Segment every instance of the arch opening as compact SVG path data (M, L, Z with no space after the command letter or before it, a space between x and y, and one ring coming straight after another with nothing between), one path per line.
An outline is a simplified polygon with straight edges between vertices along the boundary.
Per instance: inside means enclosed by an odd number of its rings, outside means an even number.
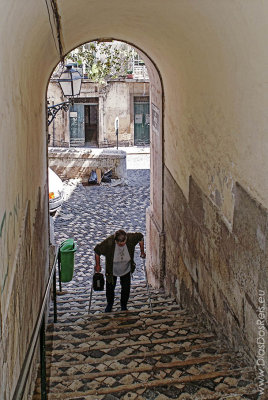
M149 135L150 149L150 205L147 210L146 215L147 261L148 276L150 283L154 286L159 287L163 285L164 273L164 244L163 221L163 133L163 85L160 73L152 59L139 48L128 41L124 41L112 38L102 38L88 42L103 43L120 42L132 47L143 61L147 69L149 77L149 89L148 93L144 93L144 84L142 93L134 90L127 102L130 103L130 112L135 125L135 117L133 113L135 99L143 97L149 98L150 131ZM100 109L100 102L103 112L103 99L99 96L100 92L96 90L94 94L86 94L87 98L79 96L75 101L75 108L71 108L69 113L76 118L80 104L83 111L91 107ZM79 147L84 146L89 148L96 147L101 148L110 147L103 141L103 129L100 129L100 124L104 125L103 116L99 111L98 117L99 131L98 139L94 142L88 143L85 126L81 132L84 137L83 142L75 142L74 140L73 146L79 143ZM71 141L72 119L69 117L70 123L66 122L66 115L59 118L60 125L65 119L65 138L69 136L67 146L72 146ZM57 145L57 141L53 132L54 126L50 126L50 145ZM135 77L129 80L128 84L132 85L141 83ZM135 145L140 143L135 143L135 133L131 143ZM61 169L54 168L57 173ZM57 101L65 99L58 97ZM113 142L109 145L114 146ZM53 166L56 167L55 161ZM70 51L77 49L76 47Z

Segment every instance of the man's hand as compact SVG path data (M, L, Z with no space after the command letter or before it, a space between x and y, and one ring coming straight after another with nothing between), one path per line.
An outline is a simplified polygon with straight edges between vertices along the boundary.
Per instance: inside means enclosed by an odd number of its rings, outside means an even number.
M99 273L100 272L101 272L100 260L100 256L99 255L95 253L95 262L96 260L95 268L95 272Z
M140 257L142 258L146 258L146 253L144 251L144 242L143 240L139 242L140 250Z
M100 273L101 271L101 266L100 265L96 265L95 267L95 271L96 273Z

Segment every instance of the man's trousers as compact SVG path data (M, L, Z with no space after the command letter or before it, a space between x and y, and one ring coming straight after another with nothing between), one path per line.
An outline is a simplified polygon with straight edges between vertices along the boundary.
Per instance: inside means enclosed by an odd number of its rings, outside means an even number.
M121 289L121 308L126 308L129 297L130 291L131 276L130 271L129 273L125 275L120 277ZM114 292L116 284L117 278L116 276L113 276L113 284L110 283L106 281L106 296L108 305L112 306L114 302Z

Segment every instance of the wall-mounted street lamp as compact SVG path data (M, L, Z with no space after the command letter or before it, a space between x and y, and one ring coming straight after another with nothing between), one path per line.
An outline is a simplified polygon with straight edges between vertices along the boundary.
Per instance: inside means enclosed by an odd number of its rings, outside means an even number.
M76 96L80 94L81 85L82 81L82 77L78 71L72 68L72 65L66 65L66 69L62 73L57 81L58 81L61 87L64 97L70 97L70 100L65 102L50 106L47 108L48 120L48 127L56 116L57 112L61 110L67 111L73 103L73 99L75 95Z

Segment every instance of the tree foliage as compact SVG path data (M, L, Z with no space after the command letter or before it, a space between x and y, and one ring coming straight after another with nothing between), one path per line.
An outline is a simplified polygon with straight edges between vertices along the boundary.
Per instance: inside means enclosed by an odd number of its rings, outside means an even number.
M112 42L91 42L79 47L67 55L67 59L77 63L78 66L82 67L88 78L94 81L102 83L109 79L115 79L126 75L130 68L133 51L131 47L123 43L114 41Z

